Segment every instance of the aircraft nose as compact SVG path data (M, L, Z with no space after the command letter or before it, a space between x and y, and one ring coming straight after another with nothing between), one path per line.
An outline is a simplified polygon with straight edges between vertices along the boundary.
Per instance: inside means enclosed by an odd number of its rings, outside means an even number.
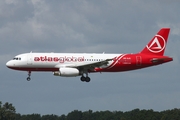
M8 61L6 64L7 67L12 67L13 65L12 61Z

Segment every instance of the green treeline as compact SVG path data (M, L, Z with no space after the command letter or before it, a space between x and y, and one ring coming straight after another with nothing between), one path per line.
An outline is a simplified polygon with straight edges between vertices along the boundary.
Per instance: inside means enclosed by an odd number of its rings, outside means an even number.
M0 120L180 120L180 109L177 109L167 110L159 112L151 110L145 110L135 109L131 111L124 112L120 111L107 111L109 110L103 111L99 111L93 112L92 110L84 111L84 112L77 110L75 110L71 112L66 115L62 115L60 116L51 114L51 115L30 114L26 115L22 115L18 113L16 113L15 107L11 104L7 102L4 105L0 100Z

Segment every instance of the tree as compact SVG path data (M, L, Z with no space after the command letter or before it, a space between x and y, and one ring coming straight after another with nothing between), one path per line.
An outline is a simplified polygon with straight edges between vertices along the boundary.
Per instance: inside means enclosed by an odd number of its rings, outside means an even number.
M15 120L16 115L16 111L14 106L10 103L10 105L7 101L3 106L1 101L0 100L0 120Z
M71 112L67 115L67 120L81 120L82 116L82 112L77 110L75 110Z
M83 112L82 116L82 120L93 120L93 112L94 111L91 110Z
M58 116L56 115L52 115L54 114L50 115L43 115L41 118L41 120L58 120Z

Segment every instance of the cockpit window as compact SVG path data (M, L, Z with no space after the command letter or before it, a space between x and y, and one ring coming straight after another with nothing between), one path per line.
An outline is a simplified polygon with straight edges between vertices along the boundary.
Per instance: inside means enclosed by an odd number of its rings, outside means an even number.
M14 60L21 60L21 58L16 57L14 58L12 59Z

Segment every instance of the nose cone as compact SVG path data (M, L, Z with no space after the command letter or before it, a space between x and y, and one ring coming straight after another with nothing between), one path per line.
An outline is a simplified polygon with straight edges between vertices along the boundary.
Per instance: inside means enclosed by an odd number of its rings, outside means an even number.
M9 69L10 68L14 66L13 62L11 60L7 62L6 65Z

